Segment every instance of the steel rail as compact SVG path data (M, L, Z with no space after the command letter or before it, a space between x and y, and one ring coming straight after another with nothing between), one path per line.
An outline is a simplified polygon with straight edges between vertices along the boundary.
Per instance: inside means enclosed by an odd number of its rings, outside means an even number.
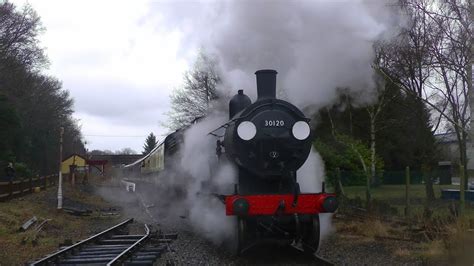
M144 236L138 240L133 244L118 255L112 260L108 263L107 262L107 266L115 265L121 261L119 260L126 259L126 255L132 251L133 249L139 245L150 236L150 232L149 228L147 224L145 224L145 232L146 232Z
M69 252L78 247L91 241L95 240L100 237L120 228L121 227L133 221L133 218L131 218L127 220L103 231L84 240L65 248L52 254L51 254L44 258L40 260L36 261L29 265L31 265L31 266L47 264L46 263L51 260L59 257L59 256Z

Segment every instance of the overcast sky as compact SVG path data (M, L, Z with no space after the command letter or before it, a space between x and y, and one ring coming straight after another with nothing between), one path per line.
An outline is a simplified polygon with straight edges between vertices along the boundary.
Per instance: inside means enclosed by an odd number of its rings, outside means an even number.
M141 153L145 137L152 131L160 139L168 131L159 124L167 120L165 114L169 109L169 95L172 89L180 85L183 75L196 53L197 48L188 46L186 51L180 48L183 34L169 22L165 20L161 10L166 10L172 2L142 1L97 1L87 0L76 1L28 0L40 16L46 31L40 36L41 44L45 48L51 64L47 72L61 80L64 88L69 91L74 100L75 117L79 119L88 149L109 149L114 151L125 147L129 147ZM15 0L19 7L27 1Z

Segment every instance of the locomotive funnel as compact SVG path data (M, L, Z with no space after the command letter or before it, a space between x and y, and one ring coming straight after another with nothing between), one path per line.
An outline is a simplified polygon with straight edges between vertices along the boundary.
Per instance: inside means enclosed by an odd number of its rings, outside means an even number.
M257 81L257 89L258 99L256 100L267 99L272 99L276 98L276 79L277 71L273 70L257 70L259 71L255 72Z

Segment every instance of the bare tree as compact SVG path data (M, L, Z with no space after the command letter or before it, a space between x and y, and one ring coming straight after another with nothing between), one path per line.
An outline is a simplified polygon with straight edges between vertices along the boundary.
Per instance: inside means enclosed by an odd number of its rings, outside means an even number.
M377 101L375 104L365 107L369 120L369 131L370 135L369 139L370 161L370 183L368 180L368 185L375 183L376 179L376 147L377 141L376 136L378 131L384 128L384 125L382 125L380 120L380 116L384 109L387 104L388 104L397 97L397 94L390 93L385 87L385 80L379 72L375 77L377 86Z
M435 91L440 95L447 105L446 115L457 138L460 156L460 164L463 165L464 172L462 176L468 177L467 168L468 159L467 156L467 144L470 119L469 95L472 90L471 74L470 72L472 61L472 45L473 41L472 32L472 22L470 19L470 8L472 8L470 1L458 0L449 0L447 1L440 1L437 5L430 7L416 6L430 18L437 25L436 30L431 31L432 39L437 40L431 44L431 52L435 58L433 79L430 80L429 87ZM467 188L467 182L465 182L465 188Z
M36 12L28 4L23 7L21 11L17 11L15 5L8 2L0 3L0 60L11 63L7 65L0 64L0 72L4 72L13 66L12 64L24 66L29 70L37 70L47 64L47 59L39 45L38 35L42 33L44 29Z
M409 37L408 50L414 53L403 54L403 45L396 45L395 49L389 52L385 51L386 58L380 66L381 72L392 78L394 82L398 83L403 90L414 93L419 99L432 108L433 112L439 114L434 130L444 121L450 125L456 135L460 154L460 164L464 166L464 172L463 176L467 177L467 141L470 118L469 97L472 91L471 70L473 50L472 23L470 16L471 2L467 0L421 0L402 0L402 7L407 10L413 20L413 24L404 35ZM436 103L433 95L442 100Z
M126 155L139 154L136 151L128 147L127 147L116 151L114 154L119 155Z
M191 70L187 71L184 75L183 87L174 90L171 96L171 110L168 114L169 120L166 126L173 130L188 125L193 121L198 118L206 115L212 104L212 101L218 99L217 85L221 82L217 69L218 62L216 58L206 54L201 50Z
M419 100L418 109L413 111L419 116L421 122L424 105L430 106L433 114L437 114L432 132L436 131L443 121L447 121L458 128L465 128L465 123L458 118L465 117L466 109L460 110L461 105L467 107L463 99L467 99L458 89L456 83L452 80L457 74L453 76L446 71L446 56L452 51L453 37L453 27L456 23L451 21L454 17L445 10L446 5L452 7L448 9L453 10L452 6L458 6L460 1L414 0L400 0L400 6L410 20L408 24L401 28L401 33L396 40L378 46L378 53L381 58L378 65L379 70L395 83L397 83L404 92L411 94ZM432 200L434 196L431 178L425 173L426 194L428 200ZM422 168L429 171L433 156L428 152L422 154L426 161ZM448 79L443 78L443 71ZM452 113L456 108L459 112ZM462 139L462 133L458 136ZM460 150L465 149L460 146Z

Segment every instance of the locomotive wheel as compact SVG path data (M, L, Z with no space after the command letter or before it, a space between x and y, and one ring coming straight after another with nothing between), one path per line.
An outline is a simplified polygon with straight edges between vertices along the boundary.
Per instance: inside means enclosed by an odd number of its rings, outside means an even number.
M319 248L320 236L320 224L319 215L314 215L310 222L306 223L305 227L305 231L306 233L303 239L304 244L303 247L305 253L311 254L315 253L318 249Z

